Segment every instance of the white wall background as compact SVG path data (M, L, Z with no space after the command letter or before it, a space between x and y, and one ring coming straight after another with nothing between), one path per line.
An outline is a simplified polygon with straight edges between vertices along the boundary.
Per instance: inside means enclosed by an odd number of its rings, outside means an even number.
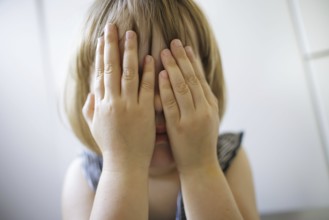
M258 0L240 1L236 0L224 1L198 0L212 25L220 46L225 74L228 87L228 104L227 113L221 127L221 131L245 131L245 138L243 144L249 156L253 169L259 210L262 214L294 210L309 209L329 206L329 181L326 154L329 150L329 88L329 0ZM78 151L80 145L60 118L57 106L69 56L72 51L84 15L91 0L56 0L1 0L0 5L0 106L0 219L60 219L60 195L62 181L67 167Z

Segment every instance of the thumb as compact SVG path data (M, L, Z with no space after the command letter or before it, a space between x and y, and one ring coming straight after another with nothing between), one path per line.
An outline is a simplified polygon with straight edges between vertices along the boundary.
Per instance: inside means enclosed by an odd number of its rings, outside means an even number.
M94 111L94 107L95 99L94 94L90 93L89 93L82 109L82 111L84 118L90 128L90 124L91 125L93 119Z

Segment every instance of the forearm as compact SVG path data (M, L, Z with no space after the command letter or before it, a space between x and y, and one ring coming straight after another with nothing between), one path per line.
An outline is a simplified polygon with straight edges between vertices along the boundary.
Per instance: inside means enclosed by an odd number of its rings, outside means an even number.
M242 219L240 212L224 175L222 171L218 164L211 165L205 168L196 169L188 173L180 174L180 178L182 186L182 194L184 202L184 206L187 217L188 220L199 219L203 219L207 220L212 219Z
M143 220L148 219L148 173L146 169L145 171L134 169L126 169L126 171L118 172L109 171L103 169L97 189L90 219L95 219L99 220L126 219Z

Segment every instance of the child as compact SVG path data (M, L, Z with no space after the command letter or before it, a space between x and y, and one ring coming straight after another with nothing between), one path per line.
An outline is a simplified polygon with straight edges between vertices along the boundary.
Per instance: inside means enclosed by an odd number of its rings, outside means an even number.
M242 134L229 133L218 135L219 125L224 113L224 82L218 48L210 28L204 16L196 4L190 0L96 0L91 7L73 67L67 83L66 111L73 130L77 136L87 148L69 167L64 184L62 199L63 219L184 219L258 219L251 172L245 153L240 147Z

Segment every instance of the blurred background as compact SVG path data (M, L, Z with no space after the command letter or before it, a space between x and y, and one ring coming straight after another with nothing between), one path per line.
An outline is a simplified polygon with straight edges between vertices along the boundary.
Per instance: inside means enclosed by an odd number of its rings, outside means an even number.
M245 131L243 145L249 157L253 171L259 211L263 219L281 219L280 214L289 213L297 219L307 219L296 213L311 212L329 216L329 212L324 211L329 207L329 39L329 0L229 0L198 0L214 30L220 47L228 90L228 105L225 117L221 126L221 132L234 131ZM61 189L65 172L69 164L79 152L81 145L72 133L66 120L61 117L62 113L59 104L69 59L75 46L86 11L92 0L0 0L0 124L0 220L20 219L49 220L61 219L60 206Z

